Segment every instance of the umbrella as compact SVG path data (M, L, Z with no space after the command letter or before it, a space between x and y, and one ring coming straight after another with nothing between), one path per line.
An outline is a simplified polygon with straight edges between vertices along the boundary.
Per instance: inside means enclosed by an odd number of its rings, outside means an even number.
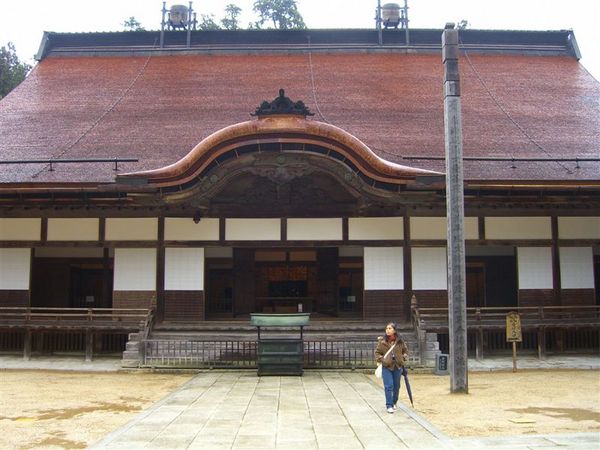
M408 396L412 406L414 407L413 400L412 392L408 377L408 370L403 365L401 369L402 371L402 375L403 375Z

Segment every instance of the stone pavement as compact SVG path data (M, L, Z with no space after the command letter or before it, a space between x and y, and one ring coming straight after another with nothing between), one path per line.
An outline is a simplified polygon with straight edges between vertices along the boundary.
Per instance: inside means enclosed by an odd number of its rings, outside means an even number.
M365 374L354 372L306 372L303 377L259 377L253 372L200 373L174 393L155 405L123 428L111 434L93 447L99 449L125 449L148 448L181 449L343 449L451 448L451 441L434 427L403 406L395 415L385 412L382 390Z
M600 450L600 433L589 433L466 438L451 439L407 406L401 405L395 414L385 413L382 389L368 375L358 372L306 371L304 377L256 377L256 371L202 371L177 390L141 413L128 424L110 434L92 447L97 449L182 448L223 449L386 449L402 448L425 449L593 449ZM118 371L120 366L117 358L100 358L87 363L82 357L35 357L28 361L18 356L0 356L0 370L29 369L93 371ZM550 357L543 362L533 357L518 357L518 369L600 369L600 357L596 355ZM469 360L469 371L512 370L512 359L508 357L494 357L479 361Z
M356 372L307 371L303 377L259 377L253 372L205 372L197 375L179 389L141 414L127 425L109 435L91 448L98 449L132 449L145 448L170 449L386 449L410 448L415 449L565 449L599 450L600 446L600 433L470 438L451 439L407 406L400 404L396 414L387 414L384 407L383 392L370 376Z

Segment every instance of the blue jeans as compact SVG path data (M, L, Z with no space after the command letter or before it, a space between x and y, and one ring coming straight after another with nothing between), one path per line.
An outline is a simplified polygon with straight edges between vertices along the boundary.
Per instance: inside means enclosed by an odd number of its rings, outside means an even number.
M402 369L391 370L385 367L382 367L382 377L384 386L384 390L386 402L386 408L390 408L397 403L399 396L399 392L400 386Z

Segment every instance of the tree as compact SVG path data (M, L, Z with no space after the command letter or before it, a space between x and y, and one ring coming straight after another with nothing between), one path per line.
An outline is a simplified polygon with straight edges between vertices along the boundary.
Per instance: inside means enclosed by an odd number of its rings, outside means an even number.
M305 29L306 26L296 4L296 0L256 0L252 9L259 15L260 19L255 24L256 28L261 28L265 22L271 21L275 29Z
M225 9L226 16L221 21L224 28L230 30L235 30L239 28L238 18L241 12L241 8L240 8L234 4L228 4Z
M216 23L214 19L214 15L209 15L201 14L201 19L197 27L201 30L216 30L220 29L220 26Z
M121 24L125 27L125 31L145 31L140 22L136 20L134 16L132 16Z
M469 25L469 23L467 20L463 19L458 22L457 29L462 30L466 29Z
M0 100L4 97L13 89L24 80L31 68L32 67L28 64L20 62L16 52L14 44L12 42L8 42L7 46L0 47Z

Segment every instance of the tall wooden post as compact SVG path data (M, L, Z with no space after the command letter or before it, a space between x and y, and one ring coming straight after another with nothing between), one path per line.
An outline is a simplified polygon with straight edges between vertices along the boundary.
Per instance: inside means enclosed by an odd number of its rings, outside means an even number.
M444 108L446 171L448 280L449 324L450 375L451 393L468 393L467 329L466 318L465 259L464 230L464 211L461 110L460 95L460 84L458 64L459 49L458 42L458 32L452 23L447 25L442 35L442 57L444 68Z

